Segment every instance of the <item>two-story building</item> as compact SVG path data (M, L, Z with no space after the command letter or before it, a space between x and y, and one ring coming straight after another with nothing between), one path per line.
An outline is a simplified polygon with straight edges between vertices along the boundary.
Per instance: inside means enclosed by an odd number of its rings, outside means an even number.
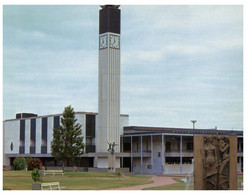
M193 151L193 137L196 135L207 135L211 134L226 135L236 135L238 140L238 157L237 161L238 165L238 172L242 172L243 166L243 131L236 131L209 129L196 129L174 128L143 127L139 126L129 126L129 116L122 114L120 117L120 152L115 155L121 160L116 164L116 168L129 168L129 171L141 174L186 174L192 172L193 168L192 160L194 156ZM3 146L4 150L3 157L3 166L9 166L13 165L13 161L17 156L28 157L33 157L40 158L46 168L57 166L61 166L61 162L56 161L51 154L51 142L53 138L53 129L58 127L62 114L39 116L28 113L16 114L16 119L5 120L3 123ZM77 163L78 167L84 167L90 171L107 171L107 169L102 169L96 168L97 161L101 154L96 153L96 137L98 129L98 113L76 112L75 114L78 123L82 125L82 134L86 146L84 154L80 158L80 162ZM73 166L69 161L67 166ZM107 146L106 151L107 154Z

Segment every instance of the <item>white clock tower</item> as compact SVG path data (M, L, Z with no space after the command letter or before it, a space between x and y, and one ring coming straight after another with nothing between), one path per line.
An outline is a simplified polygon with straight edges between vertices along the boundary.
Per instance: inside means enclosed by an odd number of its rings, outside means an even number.
M114 143L115 145L114 149L115 153L120 153L120 11L119 6L115 5L105 5L101 7L99 19L99 72L98 111L99 119L98 123L98 127L96 133L96 143L97 161L96 163L98 168L108 168L108 151L109 143ZM120 159L116 157L116 161L115 164L117 168L121 164L119 163Z

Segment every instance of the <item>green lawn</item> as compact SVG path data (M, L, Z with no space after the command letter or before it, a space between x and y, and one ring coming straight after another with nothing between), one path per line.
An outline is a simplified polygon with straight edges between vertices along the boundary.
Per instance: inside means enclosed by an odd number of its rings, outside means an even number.
M185 177L176 177L172 179L174 179L174 180L178 182L178 183L173 184L169 185L162 186L156 187L146 188L143 190L186 190L187 186L186 187L186 183L181 182L181 179L185 179ZM193 190L193 184L189 185L188 189L191 190Z
M150 176L127 176L129 177L120 176L120 177L116 175L108 173L81 172L65 172L64 176L57 175L55 176L47 176L43 177L43 183L56 182L60 182L60 185L65 187L64 190L103 190L115 188L132 186L137 185L152 183L152 180ZM32 186L31 171L3 171L3 189L9 188L15 190L31 190Z
M65 172L64 176L57 175L55 176L47 176L43 177L43 183L56 182L60 182L60 185L65 187L64 190L104 190L122 187L125 187L137 185L152 183L152 180L150 176L127 176L129 177L122 176L118 176L113 174L107 173L83 172ZM31 190L32 182L31 175L31 171L3 171L3 189L7 189L9 188L13 190ZM156 187L150 188L146 188L145 190L186 190L186 184L179 181L186 177L177 177L173 179L180 183L178 183L165 186ZM243 182L243 176L238 176L238 183ZM189 190L193 190L193 184L189 186Z
M172 178L176 181L180 183L177 183L169 185L156 187L149 188L143 189L146 190L186 190L187 186L186 187L186 183L180 182L180 180L186 177L175 177L177 178ZM243 177L244 176L240 175L238 177L238 183L237 187L239 187L239 183L243 182ZM188 190L193 190L194 186L193 182L191 185L190 184Z

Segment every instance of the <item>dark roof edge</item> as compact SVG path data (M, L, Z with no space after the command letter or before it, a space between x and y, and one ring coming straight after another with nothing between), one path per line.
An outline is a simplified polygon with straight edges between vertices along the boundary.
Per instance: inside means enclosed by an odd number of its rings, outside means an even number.
M51 117L56 116L60 116L63 114L61 113L59 114L55 114L43 115L39 115L35 117L20 118L16 119L17 118L11 119L9 119L3 120L3 122L19 120L31 119L36 118ZM94 112L83 112L77 111L79 112L75 112L75 114L83 114L94 115L98 115L98 113ZM127 114L120 114L121 117L129 117L129 115Z
M163 127L156 127L140 126L125 126L124 129L125 130L143 131L166 131L170 130L175 131L205 131L222 132L220 131L225 132L230 132L243 133L243 130L224 130L218 129L220 130L212 129L200 129L184 128L179 128Z

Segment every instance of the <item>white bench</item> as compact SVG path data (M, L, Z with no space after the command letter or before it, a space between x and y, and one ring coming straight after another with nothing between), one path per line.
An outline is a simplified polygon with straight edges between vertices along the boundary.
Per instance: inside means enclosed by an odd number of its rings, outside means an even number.
M62 170L44 170L44 176L49 174L53 174L51 175L55 176L55 174L61 174L63 177L64 174Z
M41 190L61 190L61 188L59 182L54 182L50 183L41 183Z

